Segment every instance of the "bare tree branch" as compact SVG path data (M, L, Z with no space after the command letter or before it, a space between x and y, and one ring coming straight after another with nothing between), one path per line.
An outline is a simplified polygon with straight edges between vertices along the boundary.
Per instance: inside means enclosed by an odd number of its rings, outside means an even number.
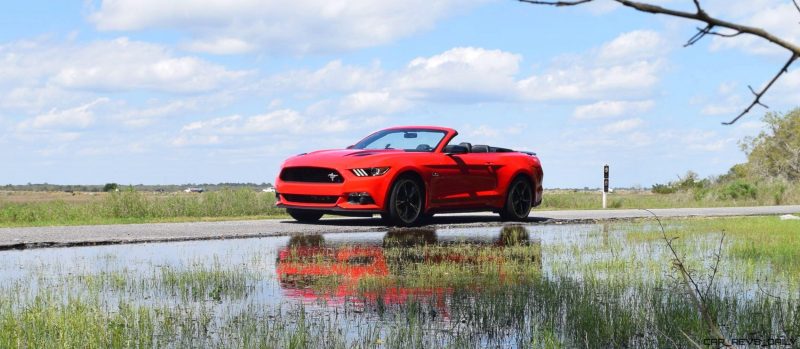
M755 100L744 111L731 121L723 124L730 125L734 123L747 113L756 105L763 105L760 99L769 88L773 85L775 81L788 71L789 66L800 56L800 46L773 34L761 28L739 24L712 17L703 9L699 0L693 0L697 12L688 12L665 8L660 6L632 0L613 0L618 3L641 12L665 15L699 21L707 24L702 29L698 27L698 32L688 40L684 46L691 46L707 35L711 35L723 37L734 37L743 34L748 34L756 36L768 41L791 52L792 57L776 76L770 81L764 89L757 93L753 91ZM527 3L557 6L570 6L579 5L593 0L558 1L518 0ZM732 30L732 33L722 33L711 30L715 28L723 28ZM795 6L800 12L800 2L793 0Z
M683 47L687 47L693 45L700 40L706 35L710 33L713 28L713 25L708 24L705 28L698 28L698 33L691 37Z
M700 4L699 0L693 0L694 3L696 7L698 13L703 11Z
M706 288L705 293L706 297L708 297L719 269L718 270L722 257L722 250L724 242L725 234L724 230L721 235L718 248L714 256L715 258L715 263L711 271L710 278Z
M760 28L738 24L718 19L710 16L703 11L692 13L674 10L655 5L635 1L625 0L614 0L624 5L640 11L655 14L662 14L700 21L712 26L726 28L760 37L786 49L800 56L800 46L776 36Z
M594 1L592 0L586 0L564 1L548 1L526 0L519 0L519 1L527 3L542 5L549 5L558 7L567 6L573 6Z
M700 313L704 321L709 328L711 334L717 338L722 340L725 347L734 347L720 329L709 312L707 295L702 293L698 284L694 279L691 272L687 269L682 259L678 254L673 245L673 241L678 237L671 238L667 237L665 229L659 217L653 211L646 209L642 209L652 215L656 220L660 228L662 237L673 257L673 266L678 273L682 276L684 285L688 294ZM721 250L722 239L719 246ZM687 338L690 337L684 333Z
M738 31L737 32L731 33L723 33L711 31L710 31L706 34L711 35L712 35L729 38L738 36L739 35L743 33Z
M798 58L798 54L793 54L790 58L782 68L762 90L758 92L754 91L752 87L748 86L751 91L755 97L752 103L736 117L732 120L728 122L723 122L722 125L730 125L734 123L749 112L755 105L760 105L766 108L769 108L760 101L763 96L780 77L784 74L788 72L788 67Z
M691 37L684 46L685 47L691 46L700 40L707 35L711 35L729 38L737 36L743 33L738 31L731 33L722 33L711 30L715 27L710 24L703 28L697 28L698 33Z

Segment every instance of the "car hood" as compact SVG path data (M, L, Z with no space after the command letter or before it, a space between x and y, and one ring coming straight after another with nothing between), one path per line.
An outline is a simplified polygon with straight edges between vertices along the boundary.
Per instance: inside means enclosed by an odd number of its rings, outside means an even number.
M373 150L351 149L338 149L334 150L322 150L298 155L285 160L283 167L293 166L336 167L337 163L340 167L343 163L351 164L372 163L377 160L389 157L394 157L401 154L409 154L401 150Z

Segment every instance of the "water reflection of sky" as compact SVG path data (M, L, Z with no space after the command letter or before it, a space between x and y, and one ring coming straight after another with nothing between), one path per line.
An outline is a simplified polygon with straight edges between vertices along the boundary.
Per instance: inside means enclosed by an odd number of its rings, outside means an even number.
M216 263L223 267L251 271L257 274L257 280L247 298L266 304L276 304L286 300L286 296L298 292L282 288L276 271L279 252L287 247L291 239L285 236L247 239L215 240L65 248L53 248L0 252L0 288L17 283L27 283L32 294L41 283L54 284L63 283L70 277L103 273L120 273L130 278L151 277L165 267L183 270L197 265L210 266ZM524 227L530 240L542 245L542 271L546 277L569 276L579 279L582 273L581 266L617 260L628 261L645 269L647 263L660 265L667 256L661 240L631 243L625 237L631 230L630 225L586 224L582 225L537 225ZM477 244L494 244L501 238L501 228L474 227L438 230L434 234L437 245L467 241ZM369 233L337 233L320 235L326 246L382 246L387 232ZM747 293L752 293L756 285L722 276L719 281ZM611 271L598 268L592 271L597 278L607 277ZM642 225L633 230L653 232L653 227ZM656 276L653 272L635 276L644 279Z

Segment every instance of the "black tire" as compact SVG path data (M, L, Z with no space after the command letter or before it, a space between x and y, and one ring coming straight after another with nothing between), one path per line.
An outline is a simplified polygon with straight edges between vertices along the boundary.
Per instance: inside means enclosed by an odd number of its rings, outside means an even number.
M532 207L533 199L533 187L531 182L527 178L519 176L515 178L508 187L505 204L503 208L500 212L501 219L505 221L526 221Z
M300 222L307 223L312 223L318 221L323 215L323 213L316 211L311 210L295 209L287 209L287 212L291 217Z
M389 198L387 204L388 211L382 215L387 224L402 227L414 226L420 224L424 217L424 194L422 184L414 178L406 177L401 177L395 181L389 193Z

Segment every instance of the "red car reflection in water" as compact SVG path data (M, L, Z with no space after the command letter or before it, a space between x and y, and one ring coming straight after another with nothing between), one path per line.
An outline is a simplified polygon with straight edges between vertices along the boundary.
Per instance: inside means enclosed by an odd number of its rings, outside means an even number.
M387 233L382 240L366 242L358 245L327 243L321 235L299 236L293 237L287 247L279 251L277 263L277 274L285 296L309 303L322 299L331 304L341 304L348 302L358 305L380 301L387 305L403 304L410 299L433 299L442 317L447 318L447 310L445 306L445 297L454 291L449 287L396 287L389 281L377 291L358 291L359 282L368 276L384 282L406 264L423 262L429 264L448 262L467 264L496 263L500 268L503 264L490 254L481 257L459 255L457 246L462 246L466 243L472 248L500 249L509 244L528 243L529 235L522 226L504 227L499 237L472 239L468 241L452 238L438 239L434 230L395 231ZM446 253L431 255L410 254L405 256L406 260L389 260L384 253L390 249L409 248L423 244L445 246ZM539 268L542 259L537 258ZM447 252L452 245L452 253Z

